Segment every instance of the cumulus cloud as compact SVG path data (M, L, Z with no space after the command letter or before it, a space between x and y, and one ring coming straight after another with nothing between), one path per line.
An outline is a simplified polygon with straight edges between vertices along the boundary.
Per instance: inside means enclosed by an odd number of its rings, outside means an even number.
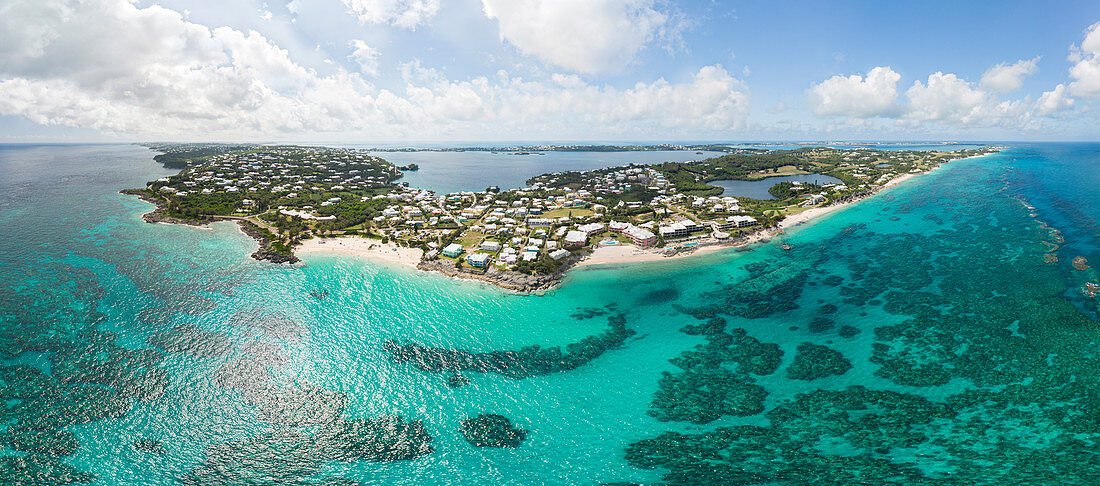
M378 50L368 45L362 40L354 39L349 42L349 45L354 51L347 57L359 65L362 73L377 77L379 70L379 58L381 54Z
M426 22L440 10L440 0L342 0L350 13L357 17L361 24L388 24L407 29L413 29Z
M1058 112L1071 108L1075 101L1069 97L1068 88L1063 84L1059 84L1053 90L1045 92L1041 95L1035 106L1036 113L1040 116L1050 116Z
M1003 126L1019 128L1029 128L1033 123L1034 113L1029 103L1023 100L1001 101L986 91L976 87L971 83L951 73L938 72L928 76L926 84L917 81L906 92L909 102L908 109L904 116L905 120L912 122L933 122L958 126Z
M670 13L658 10L654 0L481 0L486 17L498 21L501 38L522 52L563 68L582 73L602 73L619 71L629 63L638 51L657 38L675 36L679 25Z
M1072 95L1100 98L1100 22L1090 25L1084 40L1080 46L1072 46L1069 61L1075 64L1070 68L1069 75L1073 80L1068 87Z
M897 84L901 77L889 67L875 67L864 77L859 75L843 76L834 76L812 87L809 91L809 102L815 114L830 116L870 117L890 114L896 110L895 102L898 95Z
M982 108L988 105L990 101L988 93L974 87L968 82L951 73L938 72L928 76L927 85L918 80L905 92L911 103L906 118L921 121L946 121L966 124L978 121L982 115Z
M992 67L983 74L980 81L981 86L994 92L1001 93L1009 93L1017 90L1022 86L1024 78L1029 75L1035 74L1038 70L1037 64L1041 57L1036 57L1028 60L1020 60L1013 64L1000 63Z
M835 76L812 87L808 92L811 107L816 115L848 117L847 123L864 123L868 118L879 117L892 118L902 125L912 127L927 124L961 127L984 127L997 126L1021 129L1034 129L1041 126L1042 118L1050 117L1073 106L1069 88L1062 84L1045 93L1033 104L1030 97L1014 100L1002 100L982 83L978 86L952 73L935 72L924 80L916 80L904 93L904 98L900 98L897 87L900 76L888 67L877 67L864 76ZM1024 70L1037 59L1022 61ZM1015 69L1019 64L1003 67Z
M287 52L259 33L208 27L186 21L179 13L159 6L141 8L127 0L45 0L11 5L0 19L0 114L21 116L40 124L83 127L143 136L239 138L261 136L268 139L326 132L369 134L370 138L435 137L526 137L544 132L556 137L633 136L647 131L673 134L700 129L724 132L744 126L748 105L748 89L721 66L704 66L687 82L671 83L662 79L625 88L588 84L575 75L562 74L545 81L523 79L502 71L495 76L455 81L415 62L406 67L406 86L396 90L378 89L358 74L340 70L324 76L293 61ZM352 42L353 57L369 71L378 56L364 42Z

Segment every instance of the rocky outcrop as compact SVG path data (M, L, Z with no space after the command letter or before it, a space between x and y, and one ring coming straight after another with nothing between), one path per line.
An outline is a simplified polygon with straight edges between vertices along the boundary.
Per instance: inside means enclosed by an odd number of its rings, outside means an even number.
M144 201L155 205L156 209L142 215L142 219L148 223L156 223L179 224L194 226L203 226L215 221L215 219L207 217L195 219L190 219L180 218L168 215L165 209L166 201L153 195L148 190L134 189L127 189L119 192L122 194L135 196Z
M491 266L485 270L467 267L456 268L450 260L433 260L423 261L416 267L420 270L439 273L447 276L481 281L495 285L502 288L519 292L530 292L549 289L560 282L565 272L578 261L579 257L572 257L564 262L558 270L552 273L543 275L529 275L497 268Z
M242 232L256 240L261 247L250 256L255 259L262 261L269 261L273 263L296 263L300 261L288 247L285 251L276 248L269 232L249 221L236 217L209 216L196 219L187 219L169 216L164 208L165 201L154 196L147 190L128 189L119 192L123 194L136 196L144 201L156 205L156 209L142 215L144 222L152 223L181 224L195 226L204 226L219 220L228 220L237 222Z
M275 263L287 263L292 264L300 261L289 248L285 252L275 248L275 244L270 238L270 233L255 224L245 220L236 220L242 232L256 240L260 244L259 249L250 256L257 260L265 260Z

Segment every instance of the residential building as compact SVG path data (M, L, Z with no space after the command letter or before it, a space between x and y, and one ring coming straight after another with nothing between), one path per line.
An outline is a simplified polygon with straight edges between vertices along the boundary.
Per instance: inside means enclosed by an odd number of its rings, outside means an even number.
M463 251L463 246L457 243L452 243L444 248L441 252L444 256L453 258L457 258Z
M601 223L590 223L583 225L579 226L578 230L582 232L586 233L587 236L592 236L596 234L601 233L604 229L604 225Z
M726 219L733 223L737 227L747 227L755 225L759 222L753 217L740 215L738 216L732 216Z
M588 235L584 232L580 231L570 231L566 234L564 242L566 246L577 247L585 245L587 242Z
M559 249L549 253L550 257L555 260L559 260L572 254L567 250L563 249Z
M645 249L657 243L657 236L648 230L632 226L631 226L624 231L622 233L630 238L635 245Z
M467 256L466 261L471 265L478 268L483 268L487 266L490 260L491 255L487 253L472 253Z

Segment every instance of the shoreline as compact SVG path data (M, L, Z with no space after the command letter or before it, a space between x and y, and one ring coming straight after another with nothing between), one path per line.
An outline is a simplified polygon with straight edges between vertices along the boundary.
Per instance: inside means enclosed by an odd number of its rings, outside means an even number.
M881 186L860 197L831 205L813 207L801 212L785 217L778 225L780 229L784 230L807 223L831 213L844 209L893 187L897 187L906 182L919 176L930 174L950 163L984 157L993 154L984 154L954 160L939 164L926 171L915 173L908 173L899 175L891 179Z
M812 207L798 213L787 216L774 227L757 229L737 239L723 240L708 237L689 247L679 244L665 248L640 248L631 244L597 246L587 253L569 258L555 273L544 275L528 275L491 266L484 270L459 269L441 260L422 260L423 249L400 247L395 244L361 236L315 237L301 242L286 254L271 251L272 242L264 229L241 217L215 217L198 220L183 220L163 215L161 201L139 190L122 190L121 194L134 195L156 206L153 211L143 214L141 218L150 223L181 224L201 228L212 222L223 220L235 221L243 233L257 240L260 246L251 258L279 263L295 263L300 261L295 254L324 253L353 256L463 280L482 282L507 291L526 293L547 291L559 285L569 271L582 267L641 263L706 255L767 241L783 233L788 229L814 221L824 216L851 206L890 188L896 187L918 176L929 174L949 163L992 155L986 154L947 161L922 172L901 174L882 185L848 200L824 206Z
M736 240L722 241L712 239L707 241L699 242L697 246L687 248L678 246L662 250L656 248L644 249L631 244L620 244L608 246L599 246L587 256L571 267L571 269L589 266L636 263L678 259L710 254L725 250L745 247L757 243L765 242L779 234L779 229L759 229L744 237Z
M274 248L275 241L271 240L272 234L266 229L243 217L215 216L192 220L173 217L164 214L164 203L161 199L152 197L143 190L127 189L118 192L124 195L136 196L142 201L155 205L154 209L141 215L142 220L151 224L159 224L182 225L202 230L210 230L209 225L214 222L225 221L235 222L240 232L254 239L260 247L250 255L254 259L261 261L269 261L276 264L283 263L294 264L300 261L291 248L287 251L280 251Z
M303 241L294 249L295 253L305 254L316 253L324 253L355 256L367 259L385 262L415 269L421 260L423 253L422 249L401 247L391 243L382 243L380 239L375 239L358 236L344 236L332 238L316 237Z
M785 230L800 225L804 224L831 213L847 208L860 202L887 189L898 186L903 183L917 176L931 173L943 165L941 165L924 172L918 173L909 173L897 176L875 190L861 197L834 204L823 206L812 207L798 213L785 217L779 224L779 228Z

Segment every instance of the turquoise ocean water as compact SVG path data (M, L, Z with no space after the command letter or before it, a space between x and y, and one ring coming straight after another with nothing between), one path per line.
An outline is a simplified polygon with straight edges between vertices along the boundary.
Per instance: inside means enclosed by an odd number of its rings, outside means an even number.
M116 192L167 174L144 148L122 145L0 147L0 394L4 408L0 475L37 479L42 484L81 480L102 484L588 484L615 482L690 484L1096 484L1100 472L1095 449L1100 431L1100 343L1095 300L1081 290L1097 276L1073 257L1100 264L1100 144L1016 145L1002 154L957 162L754 248L648 264L581 268L570 273L561 288L536 297L505 293L491 287L344 257L310 255L303 266L281 267L249 259L255 243L226 223L204 229L142 223L149 205ZM480 414L500 414L528 433L516 448L473 447L463 436L462 421ZM455 374L470 382L453 388Z

